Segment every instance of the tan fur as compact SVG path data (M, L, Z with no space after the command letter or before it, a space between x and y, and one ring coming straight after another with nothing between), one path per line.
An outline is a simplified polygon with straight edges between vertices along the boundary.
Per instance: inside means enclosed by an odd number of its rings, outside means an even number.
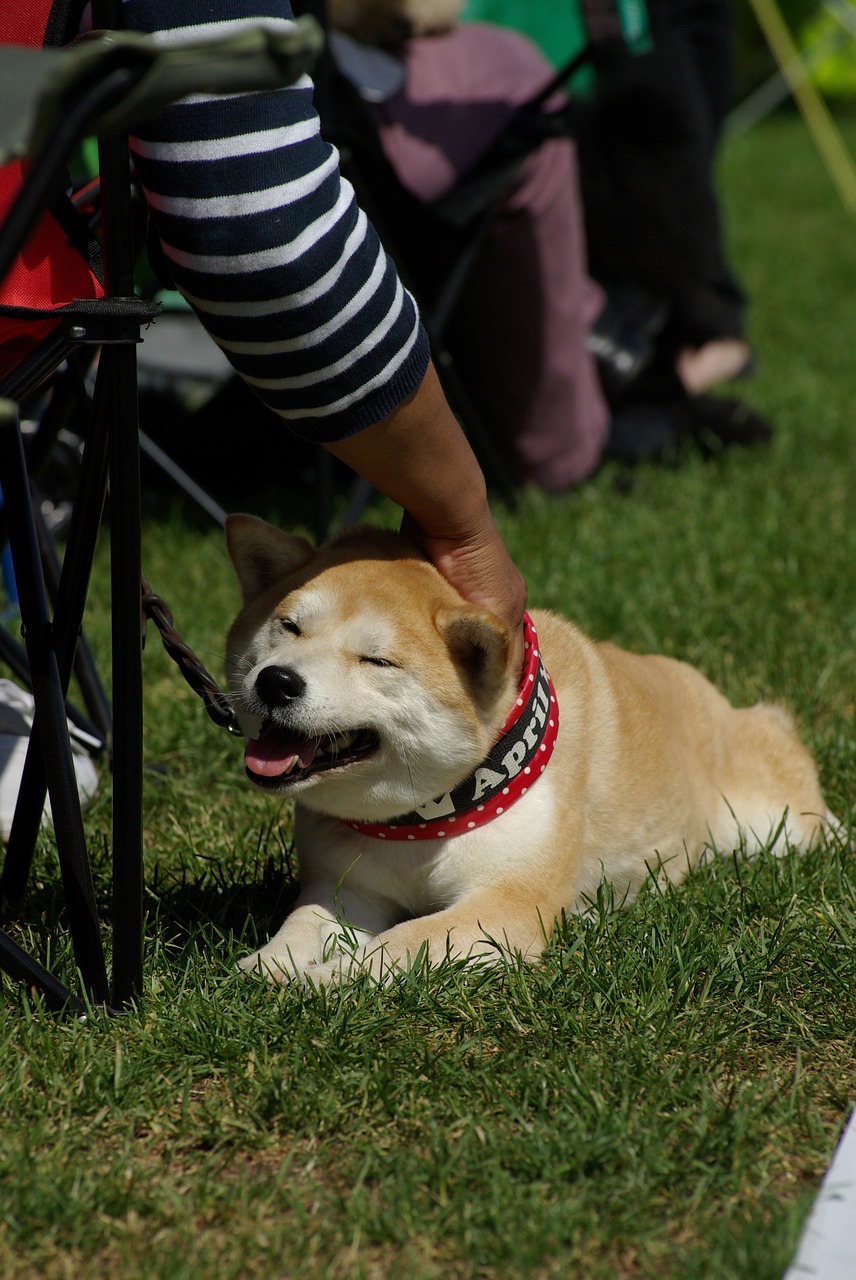
M632 899L653 871L677 883L711 850L807 847L819 838L828 817L812 759L782 709L764 705L736 710L697 670L667 657L634 655L608 643L596 644L555 614L533 610L541 650L561 707L559 740L547 771L531 791L494 822L461 836L406 844L361 836L336 819L351 817L377 821L394 817L442 793L469 775L489 750L516 692L516 673L510 670L508 636L497 619L463 602L439 574L394 534L355 530L318 552L248 516L229 518L229 547L246 599L227 642L231 688L250 735L258 732L253 713L254 681L267 663L298 669L308 686L295 711L312 734L374 726L382 738L377 755L294 785L301 893L295 908L275 937L244 963L281 981L296 977L329 983L358 968L380 976L427 953L433 963L448 955L496 958L498 946L535 959L562 910L585 910L606 876L619 899ZM279 619L301 623L300 635L283 634ZM378 667L366 657L395 659L396 667Z
M331 25L363 42L371 44L389 44L408 37L441 33L452 27L463 9L463 0L328 0L327 13Z

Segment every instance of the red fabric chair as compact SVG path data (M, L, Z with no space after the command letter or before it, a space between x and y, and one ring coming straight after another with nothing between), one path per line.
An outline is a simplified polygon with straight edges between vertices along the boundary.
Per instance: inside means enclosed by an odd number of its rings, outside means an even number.
M61 195L53 208L42 212L29 239L0 286L0 380L56 326L50 319L38 321L31 311L52 311L81 299L93 300L104 296L104 287L81 248L82 226L69 200ZM52 0L32 0L27 4L7 5L0 12L0 45L42 46L66 44L76 33L83 4L54 4ZM22 186L26 167L24 161L16 160L0 167L0 224L5 219Z

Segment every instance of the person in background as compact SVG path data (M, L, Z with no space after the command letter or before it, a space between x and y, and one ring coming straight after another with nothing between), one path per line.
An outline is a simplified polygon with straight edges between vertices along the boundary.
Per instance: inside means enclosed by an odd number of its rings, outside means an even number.
M592 272L611 296L635 284L666 305L658 344L660 364L672 369L691 396L748 372L753 357L745 335L746 297L726 257L714 166L723 123L732 102L732 18L729 0L647 0L652 47L632 56L614 42L598 56L594 92L581 104L577 119L582 193Z
M599 468L610 436L610 414L586 337L603 306L603 294L588 276L574 143L567 136L543 139L523 159L518 173L507 186L453 313L447 336L457 367L485 423L497 439L513 482L558 493L572 488ZM326 0L333 58L343 74L371 105L383 151L398 182L427 209L432 210L467 178L508 126L518 107L541 90L551 73L537 47L515 32L485 24L457 24L460 0ZM440 213L435 222L422 224L412 266L418 273L420 257L431 264L423 274L443 275L430 256L448 231ZM363 55L368 47L376 56L368 63ZM394 216L388 219L394 238L397 228Z
M458 367L482 415L496 433L515 481L558 492L574 487L610 456L631 460L666 454L687 434L736 443L769 438L768 424L736 402L698 394L745 366L749 349L741 339L716 341L718 324L742 326L742 298L723 268L715 270L715 285L729 303L706 330L692 315L694 260L676 255L669 279L656 275L657 260L672 253L668 247L652 257L652 272L636 271L635 241L628 232L597 234L597 285L590 276L586 226L613 227L627 221L632 193L615 194L618 207L592 214L582 199L575 140L568 133L543 137L522 160L516 181L509 183L446 334ZM334 62L373 110L381 145L397 181L437 219L421 229L415 258L430 261L432 241L443 242L445 207L479 170L521 106L537 96L552 78L552 70L536 47L520 33L481 22L458 22L462 0L327 0ZM711 219L695 228L676 215L671 227L719 261L715 200ZM594 107L583 106L572 113L586 124L584 161L596 147ZM683 156L662 165L666 191ZM566 100L555 94L544 106L549 112ZM656 155L648 184L658 189ZM628 242L611 247L618 234Z
M587 67L573 85L581 185L591 273L607 287L611 304L607 325L640 325L659 315L658 344L690 395L749 371L753 357L745 335L745 297L725 254L715 178L716 155L724 119L732 104L733 12L729 0L650 0L633 8L634 31L628 37L618 25L618 8L607 0L555 0L549 5L530 5L521 0L467 0L463 18L515 27L535 40L558 67L589 41L596 42L595 68Z

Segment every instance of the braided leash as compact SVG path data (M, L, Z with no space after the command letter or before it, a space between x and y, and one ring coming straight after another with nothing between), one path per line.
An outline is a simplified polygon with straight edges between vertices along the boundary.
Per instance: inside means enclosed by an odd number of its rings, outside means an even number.
M159 631L164 648L180 669L189 686L202 698L206 711L214 723L236 736L243 736L238 725L234 706L192 650L175 629L173 615L162 598L153 592L145 576L141 573L142 609L144 618L152 621ZM143 641L146 636L144 623Z

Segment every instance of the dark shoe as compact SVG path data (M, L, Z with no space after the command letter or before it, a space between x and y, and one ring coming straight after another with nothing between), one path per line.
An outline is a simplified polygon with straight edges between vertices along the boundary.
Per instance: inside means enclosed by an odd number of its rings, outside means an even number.
M645 461L675 462L685 444L693 444L705 457L716 456L729 447L768 443L774 434L771 424L756 411L732 398L701 394L664 404L644 402L623 406L613 415L604 458L629 463Z
M681 406L680 413L684 423L684 431L690 436L705 455L711 456L721 453L724 448L769 443L773 435L773 426L756 411L739 401L730 397L701 394L687 399Z
M676 458L679 449L681 433L681 424L678 416L673 409L654 404L641 403L621 408L612 416L609 435L603 459L631 463L646 461L663 461Z

